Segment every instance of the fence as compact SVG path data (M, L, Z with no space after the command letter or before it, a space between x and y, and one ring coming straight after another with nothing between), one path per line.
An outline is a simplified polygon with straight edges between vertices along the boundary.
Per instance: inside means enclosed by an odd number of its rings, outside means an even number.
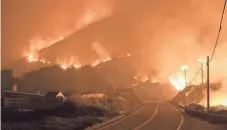
M28 102L29 104L29 99L24 97L25 98L6 98L2 99L4 100L4 107L11 108L22 108L26 106L27 106Z

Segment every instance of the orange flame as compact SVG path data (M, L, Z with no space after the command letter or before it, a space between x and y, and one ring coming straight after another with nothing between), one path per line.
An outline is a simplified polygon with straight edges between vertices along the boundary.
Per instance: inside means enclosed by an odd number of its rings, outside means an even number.
M37 53L32 53L34 54L31 54L26 57L28 62L30 63L35 62L37 62L39 60L38 55Z
M78 62L79 61L75 59L77 58L71 57L67 59L65 58L59 59L61 58L57 58L57 65L58 63L60 67L64 70L65 70L72 67L79 68L81 67L81 64Z
M180 91L184 89L186 87L186 83L190 82L187 80L189 79L185 79L185 75L181 72L178 72L169 77L169 80L172 85L178 90ZM188 69L189 68L188 65L183 65L180 69L184 71Z

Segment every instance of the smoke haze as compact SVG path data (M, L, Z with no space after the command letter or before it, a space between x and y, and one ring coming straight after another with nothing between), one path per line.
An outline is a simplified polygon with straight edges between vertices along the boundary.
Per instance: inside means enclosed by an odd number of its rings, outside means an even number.
M143 51L148 55L144 57L142 64L149 64L150 68L155 69L158 73L158 78L164 80L168 80L168 77L178 71L181 66L185 64L189 65L188 76L189 79L193 77L200 66L197 62L198 58L210 55L215 42L224 1L222 0L174 0L170 1L166 0L146 0L142 1L136 0L100 0L96 2L89 0L80 1L76 0L61 1L57 0L54 2L42 0L34 0L36 1L25 0L22 2L11 0L3 0L3 23L2 21L3 29L3 65L21 57L25 50L36 50L31 46L38 46L39 50L49 46L59 40L63 39L80 28L84 28L93 32L85 38L87 39L92 38L92 34L98 33L96 31L108 22L110 23L104 28L109 28L113 26L114 30L102 30L109 35L100 33L95 39L119 39L111 44L111 40L107 43L108 40L103 40L101 43L107 53L111 55L114 53L123 54L129 50L130 54ZM220 80L226 73L222 70L226 64L224 57L227 43L227 28L226 15L225 13L222 31L218 48L211 66L211 80ZM93 52L97 53L97 49L92 49L93 40L89 44L80 40L76 45L74 41L67 41L67 45L64 40L60 43L66 48L57 51L62 51L63 56L67 52L67 48L75 48L82 49L88 58ZM59 53L49 51L47 55L55 55ZM87 36L85 32L82 36L77 36L78 38ZM83 57L78 54L79 59L85 58ZM95 25L90 25L95 21ZM98 26L95 30L93 26ZM68 43L73 45L68 47ZM84 46L90 46L90 49ZM108 17L108 20L103 18Z

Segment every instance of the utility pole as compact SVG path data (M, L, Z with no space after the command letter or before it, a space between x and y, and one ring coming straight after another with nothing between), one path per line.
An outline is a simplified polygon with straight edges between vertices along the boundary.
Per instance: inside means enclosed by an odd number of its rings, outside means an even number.
M203 93L204 89L204 83L203 78L204 78L203 74L204 74L203 66L204 62L202 62L201 65L201 93Z
M209 62L209 56L207 56L207 64L206 62L207 66L207 112L209 112L210 104L210 96L209 87L210 89L209 82L209 64L210 60Z
M185 81L185 89L187 86L187 80L186 69L184 69Z
M188 68L189 67L185 65L181 67L181 71L182 69L184 71L185 81L185 89L187 86L187 76L186 71ZM185 92L185 105L187 105L187 99L188 93Z
M204 77L203 74L203 63L201 63L201 79L202 77L201 82L201 88L203 88L203 82L204 84L203 77Z

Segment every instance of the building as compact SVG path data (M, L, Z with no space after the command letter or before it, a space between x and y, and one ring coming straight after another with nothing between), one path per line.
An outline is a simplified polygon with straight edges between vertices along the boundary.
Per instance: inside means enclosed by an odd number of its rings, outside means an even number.
M82 95L82 97L87 98L101 98L99 99L104 98L105 94L103 93L86 93Z
M12 92L13 90L13 92L17 92L17 84L13 84Z
M65 97L69 97L70 96L74 94L70 92L62 92L62 93Z
M1 86L3 90L11 90L11 89L13 85L13 73L12 69L4 69L6 70L2 70L1 73Z
M57 99L63 102L67 101L66 100L66 97L64 96L62 92L49 92L45 95L46 99L53 100Z

